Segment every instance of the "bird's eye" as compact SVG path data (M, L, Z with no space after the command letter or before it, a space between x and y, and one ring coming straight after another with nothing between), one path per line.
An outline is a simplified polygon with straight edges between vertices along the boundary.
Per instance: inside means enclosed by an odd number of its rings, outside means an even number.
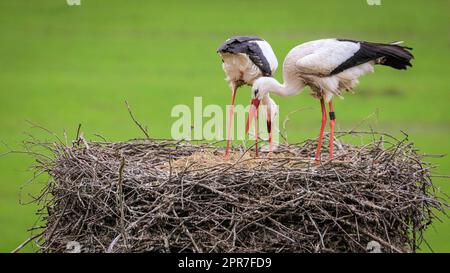
M255 88L254 93L256 96L259 92L259 90L257 89L256 90Z

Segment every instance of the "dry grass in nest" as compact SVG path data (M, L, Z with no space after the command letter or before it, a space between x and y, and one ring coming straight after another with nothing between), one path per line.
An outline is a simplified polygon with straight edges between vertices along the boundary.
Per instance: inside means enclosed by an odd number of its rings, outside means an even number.
M193 166L192 171L201 171L208 168L213 168L217 166L230 166L237 165L241 168L251 169L260 166L271 164L271 160L275 159L290 158L294 156L291 152L282 152L276 151L272 153L260 153L260 157L256 157L254 152L249 150L243 151L231 151L229 159L225 159L223 151L207 149L201 151L195 152L191 155L174 160L170 165L167 161L164 165L166 170L171 167L175 170L182 170L188 166Z

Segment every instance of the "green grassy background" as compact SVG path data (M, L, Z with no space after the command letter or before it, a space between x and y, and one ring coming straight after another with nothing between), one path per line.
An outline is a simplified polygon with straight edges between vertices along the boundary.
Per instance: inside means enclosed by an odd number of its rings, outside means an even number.
M281 63L290 48L308 40L331 37L350 38L382 42L402 40L414 48L414 68L406 72L378 66L375 74L363 77L355 95L348 94L344 100L336 99L337 129L350 129L375 111L378 118L370 118L367 123L380 131L400 136L400 130L407 132L420 150L429 153L448 153L450 149L449 84L449 0L424 1L420 0L383 0L381 6L368 6L365 0L323 1L251 1L247 0L209 1L142 1L82 0L82 6L68 6L64 0L27 1L23 0L1 0L0 5L0 140L14 149L19 149L27 131L40 138L51 137L29 127L25 120L36 122L61 135L64 129L71 138L80 122L88 139L95 139L96 132L111 140L127 140L141 135L129 118L123 100L128 100L139 119L150 127L151 135L155 137L170 137L170 128L174 119L170 117L171 107L176 104L193 105L193 96L202 96L204 104L227 104L230 95L215 48L229 36L240 34L260 35L271 43ZM32 174L28 168L32 163L31 159L22 155L0 156L0 251L10 251L30 235L26 231L36 220L34 205L19 205L20 188ZM291 118L289 130L290 141L297 141L317 136L320 119L320 109L317 101L305 93L289 99L279 99L282 120L289 112L299 108L310 107ZM450 221L444 218L442 223L437 222L426 232L426 238L434 251L450 252ZM22 193L23 201L29 200L28 194L37 193L46 180L42 179L37 183L26 186ZM450 175L450 157L433 160L439 167L436 172ZM248 103L250 88L241 89L237 99L237 103ZM445 192L450 193L450 181L434 179ZM9 150L2 144L0 153ZM276 77L281 80L281 68ZM34 251L30 245L25 251ZM431 251L425 245L422 251Z

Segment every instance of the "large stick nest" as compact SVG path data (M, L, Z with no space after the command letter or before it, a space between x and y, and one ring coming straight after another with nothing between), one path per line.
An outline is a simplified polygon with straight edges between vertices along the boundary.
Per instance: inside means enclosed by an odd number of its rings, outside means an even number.
M422 233L435 217L435 209L443 211L446 204L439 199L430 178L430 167L407 141L375 135L373 142L360 146L338 143L335 160L326 162L326 149L320 166L312 160L316 147L315 140L295 145L282 145L271 155L264 154L255 159L250 151L238 148L234 150L230 161L223 160L223 149L204 144L194 145L187 142L140 140L116 143L79 141L70 146L59 144L45 145L54 153L52 158L40 157L39 167L50 174L50 181L39 199L46 225L37 240L43 252L65 252L69 242L77 241L85 252L362 252L379 245L382 252L414 252L422 241Z

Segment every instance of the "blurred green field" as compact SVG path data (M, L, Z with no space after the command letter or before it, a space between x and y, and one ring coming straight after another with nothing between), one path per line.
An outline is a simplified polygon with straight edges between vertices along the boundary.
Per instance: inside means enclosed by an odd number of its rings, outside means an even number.
M204 104L219 104L224 106L229 100L230 92L225 82L220 60L215 51L219 44L231 35L244 34L260 35L271 43L281 63L290 48L304 41L330 37L351 38L382 42L402 40L414 48L414 68L406 72L378 66L375 74L363 77L355 95L348 94L344 100L336 99L337 129L350 129L376 111L378 117L368 119L365 126L399 136L403 129L422 152L448 154L450 150L450 112L447 107L450 100L449 0L424 1L418 0L383 0L381 6L368 6L365 0L325 1L249 1L170 1L81 0L81 6L68 6L65 0L28 1L24 0L1 0L0 5L0 141L15 149L20 149L27 131L42 139L52 138L39 130L31 129L26 120L38 123L61 135L65 129L70 138L74 137L79 122L88 139L97 139L93 134L100 134L110 140L125 140L142 135L130 120L123 101L128 100L138 118L149 127L153 137L170 137L170 128L174 119L170 117L170 111L175 104L193 105L193 96L202 96ZM26 230L36 221L34 205L19 205L20 189L31 175L29 168L33 160L23 155L0 156L0 251L5 252L12 250L30 235ZM321 111L318 103L305 92L297 97L276 99L280 106L282 120L290 112L299 108L309 107L290 118L289 139L293 142L317 136ZM443 218L443 223L436 222L426 233L426 239L435 252L450 252L450 220ZM41 178L38 183L27 185L21 195L24 202L30 200L29 194L37 193L46 180ZM436 172L450 175L450 157L431 160L439 166ZM241 88L237 103L247 104L250 97L250 88ZM444 192L450 193L450 180L434 179ZM0 153L8 151L8 146L0 145ZM28 246L25 251L35 251L34 247ZM275 76L281 80L281 68ZM424 245L422 251L431 251Z

